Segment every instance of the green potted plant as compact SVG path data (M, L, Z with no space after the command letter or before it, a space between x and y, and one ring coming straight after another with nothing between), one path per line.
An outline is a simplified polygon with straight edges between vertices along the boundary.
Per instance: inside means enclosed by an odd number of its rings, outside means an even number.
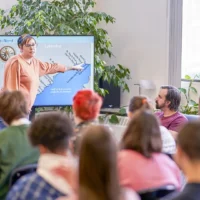
M188 88L187 89L182 87L178 89L180 90L180 91L184 96L186 101L185 105L181 105L180 110L182 113L187 114L198 114L198 109L199 105L198 102L197 102L191 98L191 94L199 95L198 94L197 90L193 85L194 80L198 78L198 79L200 78L199 75L195 75L194 78L192 78L188 75L187 74L184 78L185 80L189 82Z

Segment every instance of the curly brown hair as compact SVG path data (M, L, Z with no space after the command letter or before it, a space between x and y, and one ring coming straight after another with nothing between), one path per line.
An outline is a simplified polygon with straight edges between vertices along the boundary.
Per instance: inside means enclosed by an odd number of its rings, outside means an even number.
M28 134L31 142L33 146L43 145L45 147L53 153L55 153L61 150L67 150L68 148L70 137L72 136L73 132L73 128L71 120L69 119L65 113L60 112L56 111L57 112L51 112L43 114L41 114L34 119L29 129Z

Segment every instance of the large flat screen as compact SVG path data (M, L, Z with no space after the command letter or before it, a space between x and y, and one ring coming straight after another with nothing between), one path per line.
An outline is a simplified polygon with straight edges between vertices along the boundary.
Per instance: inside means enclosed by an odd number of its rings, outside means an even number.
M83 63L83 71L70 71L63 73L51 74L40 77L40 84L37 96L35 101L34 106L59 106L72 105L72 101L73 97L78 90L85 88L93 89L94 73L94 36L41 36L39 37L35 37L37 44L37 49L35 57L40 60L44 62L54 63L58 63L63 64L67 66L71 66ZM5 67L5 63L8 58L16 54L21 53L17 45L17 40L20 36L0 36L0 89L3 84L3 76Z

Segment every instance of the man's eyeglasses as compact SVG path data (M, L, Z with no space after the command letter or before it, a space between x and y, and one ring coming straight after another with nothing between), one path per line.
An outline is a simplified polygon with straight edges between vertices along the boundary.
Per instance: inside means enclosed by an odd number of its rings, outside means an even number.
M36 47L38 45L35 43L33 44L24 44L25 47Z

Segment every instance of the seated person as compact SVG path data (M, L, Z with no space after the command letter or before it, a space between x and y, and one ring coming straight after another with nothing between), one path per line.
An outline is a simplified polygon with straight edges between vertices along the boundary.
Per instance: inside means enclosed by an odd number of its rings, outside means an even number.
M160 130L158 120L152 112L151 110L138 110L134 115L130 121L128 126L123 136L121 143L121 150L118 156L118 163L120 178L120 182L123 187L130 188L138 192L143 191L141 190L151 189L167 185L174 185L178 190L180 187L180 171L174 161L170 159L167 155L161 153L162 149L162 143Z
M160 118L161 124L171 131L175 138L176 138L177 133L181 128L188 120L187 119L183 114L178 111L178 109L180 105L181 99L181 95L178 89L172 86L161 86L158 96L155 101L156 103L156 109L160 109L162 111L154 113Z
M71 122L64 113L57 112L50 112L52 113L42 114L36 117L36 118L32 123L28 133L32 145L38 147L40 152L40 156L39 158L37 172L30 174L24 176L16 182L8 194L7 200L29 200L27 199L41 200L46 199L53 200L61 196L70 195L71 191L71 187L63 178L52 173L52 169L61 165L74 165L74 161L68 152L68 148L69 140L73 132L73 128Z
M97 118L99 114L102 104L102 99L97 93L93 91L88 89L84 89L77 92L73 99L73 110L76 127L75 129L77 133L85 126L94 122Z
M129 118L131 119L134 115L135 112L140 109L152 109L151 105L149 103L148 99L146 97L140 96L134 96L130 101L128 109L128 113L127 113ZM170 154L174 154L176 150L176 144L174 139L171 134L164 126L160 126L161 135L162 143L162 152L165 153Z
M78 148L80 140L80 134L83 130L83 129L89 125L96 123L97 123L97 118L99 115L100 110L102 105L102 99L97 93L93 91L88 89L83 89L85 90L81 90L76 93L73 99L73 105L72 105L74 117L75 125L75 135L72 139L73 145L71 148L74 155L78 155Z
M200 198L200 122L196 121L194 122L189 122L179 133L177 140L177 152L175 156L175 160L182 170L187 178L187 183L184 188L182 192L178 194L176 192L172 195L170 195L163 199L170 200L199 200Z
M138 195L134 191L127 188L126 190L120 188L118 176L117 163L117 148L114 139L111 134L109 128L101 125L91 125L84 130L80 146L79 169L78 174L79 180L76 184L72 183L71 185L74 185L74 194L77 200L83 199L88 200L139 200ZM66 182L70 182L70 175L74 174L72 169L70 172L69 168L63 167L55 169L57 173L66 178ZM66 197L67 198L59 198L59 200L63 199L67 200L70 198ZM94 161L95 157L97 159Z
M12 170L18 167L29 164L37 163L39 155L38 149L32 147L28 141L27 130L29 126L30 122L27 118L28 114L28 108L26 100L23 94L19 91L7 92L9 91L5 91L0 94L0 115L8 126L0 131L0 199L3 200L8 192L9 180Z

